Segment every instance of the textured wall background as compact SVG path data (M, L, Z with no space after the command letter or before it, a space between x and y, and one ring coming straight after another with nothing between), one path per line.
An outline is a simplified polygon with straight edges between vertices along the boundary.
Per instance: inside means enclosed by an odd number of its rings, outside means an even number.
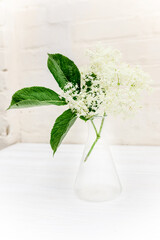
M58 91L58 86L47 69L47 52L52 53L59 52L73 59L79 67L87 62L83 51L88 47L93 46L97 41L101 41L104 45L116 47L122 51L125 60L132 64L139 64L152 75L154 93L149 96L144 96L144 107L141 113L137 114L134 118L125 120L111 117L108 118L108 136L110 143L119 144L156 145L160 145L160 34L160 0L114 0L110 1L100 0L71 0L55 1L30 0L26 1L10 0L0 2L0 112L0 148L15 141L30 142L49 142L50 131L56 118L65 108L53 106L12 111L8 113L4 112L12 92L23 87L36 85L49 87ZM86 135L86 125L82 121L78 120L63 142L76 143L84 142Z
M18 84L16 76L16 68L15 47L14 48L15 43L14 31L13 22L14 14L12 10L11 4L9 9L7 6L6 1L0 1L0 149L15 142L20 140L19 121L19 113L11 112L6 112L11 95Z

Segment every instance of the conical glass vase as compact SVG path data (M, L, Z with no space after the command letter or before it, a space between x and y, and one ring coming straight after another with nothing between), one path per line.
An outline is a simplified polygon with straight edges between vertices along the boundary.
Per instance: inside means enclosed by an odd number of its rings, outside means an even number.
M121 192L121 184L115 167L109 147L107 144L106 137L107 132L106 131L106 125L107 117L97 117L92 120L88 121L88 138L85 147L83 155L79 169L76 179L74 189L77 195L81 199L91 201L106 201L111 200L117 197Z

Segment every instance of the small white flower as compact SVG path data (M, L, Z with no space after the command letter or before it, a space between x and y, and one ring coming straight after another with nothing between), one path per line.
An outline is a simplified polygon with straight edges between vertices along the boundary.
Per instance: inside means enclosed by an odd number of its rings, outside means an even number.
M97 46L94 51L88 50L87 54L90 58L90 65L86 67L81 70L81 90L80 94L77 90L77 86L73 86L72 83L68 83L65 87L65 91L62 91L61 96L65 98L68 104L70 109L77 112L77 116L83 116L87 118L93 117L94 115L103 116L105 112L107 115L112 114L126 114L138 111L141 107L138 102L139 102L140 95L143 90L149 90L150 77L137 66L136 67L132 67L128 64L121 62L121 54L118 50L110 48L106 49L101 46Z

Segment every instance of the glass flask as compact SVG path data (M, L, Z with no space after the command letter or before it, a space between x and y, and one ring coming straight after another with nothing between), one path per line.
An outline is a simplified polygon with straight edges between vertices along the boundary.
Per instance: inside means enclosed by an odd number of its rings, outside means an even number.
M122 190L121 185L111 153L108 145L106 139L106 133L107 135L106 127L107 117L95 117L94 119L87 121L88 125L88 138L84 150L83 155L78 172L75 183L74 189L77 196L81 199L91 201L106 201L111 200L115 198L120 194Z

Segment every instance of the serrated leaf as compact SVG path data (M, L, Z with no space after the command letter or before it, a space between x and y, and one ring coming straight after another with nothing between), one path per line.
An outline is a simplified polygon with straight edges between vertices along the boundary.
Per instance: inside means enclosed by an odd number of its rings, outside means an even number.
M69 109L67 110L57 118L51 132L50 144L53 150L54 153L54 155L58 147L59 146L66 135L71 127L74 123L77 117L75 113L74 113Z
M70 82L74 85L77 85L78 87L77 91L78 90L80 90L80 73L77 67L74 63L73 61L72 61L68 58L60 54L48 54L48 67L50 71L54 77L61 89L64 89L64 86L69 82Z
M8 109L19 108L24 108L37 106L50 105L66 105L65 99L60 97L57 93L50 89L43 87L37 87L39 86L35 87L24 88L16 92L12 97L11 103Z

